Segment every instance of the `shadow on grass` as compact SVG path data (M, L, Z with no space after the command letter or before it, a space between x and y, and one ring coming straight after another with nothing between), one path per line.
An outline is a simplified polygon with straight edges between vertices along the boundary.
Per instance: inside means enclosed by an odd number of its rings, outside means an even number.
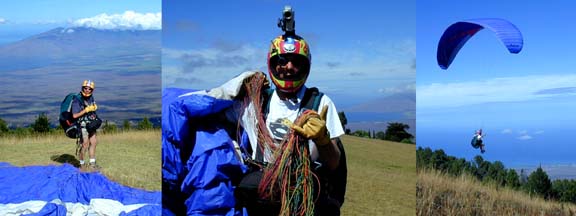
M67 163L72 165L75 167L79 168L80 166L80 162L75 156L68 154L64 154L60 155L54 155L50 157L51 160L56 162L63 163Z

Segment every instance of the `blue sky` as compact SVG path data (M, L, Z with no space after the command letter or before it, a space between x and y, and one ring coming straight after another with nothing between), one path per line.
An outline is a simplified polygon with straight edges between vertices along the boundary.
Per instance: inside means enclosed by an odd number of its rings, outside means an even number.
M416 27L415 1L363 1L351 3L324 3L309 1L267 1L263 0L241 1L218 1L192 2L180 0L178 1L165 1L163 5L163 86L198 89L207 89L215 87L244 71L254 69L268 73L266 67L266 54L271 40L282 33L276 25L285 5L291 5L295 11L296 33L304 38L310 43L312 55L312 70L306 85L317 87L331 97L339 107L343 107L372 100L398 92L415 92L415 87Z
M102 14L113 15L123 14L127 11L132 11L138 14L157 13L161 12L161 0L124 0L120 1L114 0L101 0L97 1L89 0L52 0L48 1L40 0L23 0L21 1L10 1L10 3L4 3L0 9L0 44L11 42L22 39L28 36L46 31L56 27L70 27L74 21L88 18L92 18Z
M573 52L576 45L573 38L576 30L568 25L576 18L574 11L576 4L569 1L554 2L553 4L525 1L489 1L465 2L452 0L448 1L418 1L417 8L417 136L419 145L445 149L450 154L472 158L478 151L470 147L470 140L475 129L482 128L489 134L486 138L488 152L482 156L492 160L499 160L513 164L546 162L555 163L568 163L574 161L565 151L575 152L576 147L571 144L570 129L576 128L576 93L576 63ZM447 70L443 70L437 65L436 54L438 41L446 28L457 21L474 18L503 18L515 24L523 34L524 46L520 54L510 54L490 30L485 29L479 32L466 43ZM490 152L490 148L498 150Z

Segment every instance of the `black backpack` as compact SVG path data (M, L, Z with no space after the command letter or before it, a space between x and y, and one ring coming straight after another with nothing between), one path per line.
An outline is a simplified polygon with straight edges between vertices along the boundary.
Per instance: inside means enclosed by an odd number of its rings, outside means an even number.
M72 138L78 138L79 134L79 128L77 123L77 119L73 118L72 108L72 104L75 99L80 99L80 97L79 93L69 93L64 99L61 103L59 119L60 125L63 129L67 137Z

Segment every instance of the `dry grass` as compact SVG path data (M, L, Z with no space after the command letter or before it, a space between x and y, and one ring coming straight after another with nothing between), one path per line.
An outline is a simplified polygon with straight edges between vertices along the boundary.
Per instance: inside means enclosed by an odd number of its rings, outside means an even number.
M504 188L498 188L492 185L483 185L472 177L464 175L459 177L449 177L435 171L421 171L418 173L417 190L417 215L576 215L576 205L565 203L550 202L539 198L531 198L524 193Z
M343 135L342 140L347 154L348 172L348 176L347 191L344 204L341 210L342 215L415 215L415 189L416 179L415 156L415 145L405 144L372 139L361 138L357 137Z
M97 161L102 168L100 172L105 175L111 180L128 186L150 190L161 190L161 134L160 130L154 130L150 131L132 131L114 134L98 134L98 143L96 151ZM24 138L12 137L0 137L0 161L7 162L17 166L59 164L63 161L67 161L72 164L78 163L75 153L76 148L75 141L64 136L64 134L50 134L43 136L33 136ZM84 169L84 171L93 171L88 169Z

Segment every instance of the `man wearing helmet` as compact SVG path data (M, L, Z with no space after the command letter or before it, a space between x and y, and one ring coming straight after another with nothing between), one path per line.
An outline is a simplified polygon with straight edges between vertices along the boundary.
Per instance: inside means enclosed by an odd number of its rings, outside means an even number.
M90 167L96 169L101 168L96 163L96 146L97 142L96 135L96 130L100 125L93 126L101 121L97 117L95 112L98 108L92 95L96 84L91 80L84 80L81 89L81 98L75 98L72 104L73 119L78 119L78 124L80 125L81 131L80 141L82 146L78 155L81 167L85 165L84 155L87 149L88 149L90 160L89 158Z
M278 140L283 140L285 134L278 131L288 131L287 128L282 128L285 130L271 129L279 127L288 127L280 122L287 117L292 122L294 122L302 110L299 109L306 90L305 83L310 73L311 59L310 49L307 42L301 37L296 35L292 36L279 36L273 40L268 55L268 69L270 78L273 82L276 88L269 102L270 109L266 119L266 124L274 138ZM292 126L296 131L308 138L312 139L315 145L310 145L310 149L313 160L317 160L332 169L338 166L340 153L336 144L336 139L344 133L343 129L340 122L337 111L331 99L324 94L320 100L319 108L321 109L327 106L326 119L312 118L301 128Z
M316 111L321 114L309 118L301 127L294 124L286 124L287 120L294 123L306 108L300 105L308 104L306 95L310 95L309 91L318 91L307 88L305 83L310 73L311 56L308 44L304 39L296 35L283 35L273 39L268 54L267 62L269 77L276 88L266 101L268 108L263 111L267 129L277 145L287 138L290 128L309 140L310 157L314 162L313 169L323 169L323 172L332 173L339 168L341 153L339 146L339 138L344 132L334 104L330 98L323 94L319 93L320 101ZM242 180L236 192L238 204L247 208L249 214L264 215L277 215L280 207L275 204L251 195L250 188L256 188L261 178L254 178L251 170ZM339 209L343 201L343 192L339 198L330 198L327 194L328 188L320 186L321 195L316 199L315 208L315 215L339 215ZM267 149L263 152L258 150L258 139L253 136L248 135L252 151L250 161L257 164L256 171L270 161L272 153ZM264 73L256 73L256 76L264 76ZM329 177L334 177L334 174L328 174ZM339 181L346 181L344 172L344 179ZM247 125L244 121L241 125Z

